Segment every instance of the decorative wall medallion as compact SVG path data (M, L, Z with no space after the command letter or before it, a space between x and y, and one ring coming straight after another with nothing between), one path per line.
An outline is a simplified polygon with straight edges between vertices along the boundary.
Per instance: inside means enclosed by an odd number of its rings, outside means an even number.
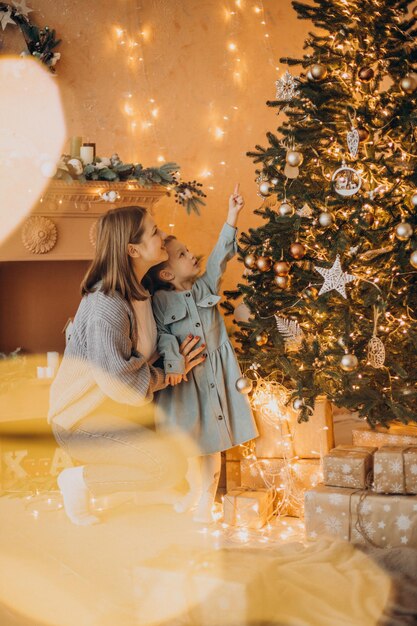
M34 254L43 254L47 253L53 249L57 240L57 228L55 223L48 218L41 216L32 216L26 220L22 228L22 241L25 248Z

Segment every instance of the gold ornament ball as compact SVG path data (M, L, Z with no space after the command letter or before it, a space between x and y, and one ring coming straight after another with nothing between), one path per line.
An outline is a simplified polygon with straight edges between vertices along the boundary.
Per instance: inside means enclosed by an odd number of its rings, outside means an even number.
M284 217L288 217L293 216L295 212L294 207L290 204L288 202L284 201L285 202L282 202L278 209L280 216Z
M318 294L318 290L314 287L309 287L305 290L305 294L309 297L313 299L315 299L316 298Z
M330 226L331 225L333 221L333 217L331 213L327 212L322 212L319 217L319 222L322 227L326 228Z
M253 269L255 266L257 261L257 257L253 254L252 253L247 255L244 258L244 263L245 267L249 269Z
M278 261L274 264L273 269L275 273L276 274L280 276L287 276L290 270L290 265L288 262L284 261Z
M259 190L262 195L264 196L268 196L270 192L270 183L267 181L263 181L259 186Z
M406 75L408 76L403 77L400 82L400 86L403 91L408 94L410 94L414 92L417 86L417 83L414 77L410 75Z
M256 336L255 340L257 345L259 346L263 346L267 343L268 339L268 336L266 332L262 331L261 333Z
M306 78L310 81L314 81L315 80L311 72L311 68L310 70L309 68L306 74Z
M340 362L340 368L347 372L351 372L355 370L358 366L358 361L357 357L353 354L347 353L342 358Z
M310 70L309 70L314 80L323 80L327 75L327 68L323 65L318 63L311 66Z
M277 275L273 278L275 283L279 288L284 289L288 287L289 285L290 280L288 275L280 276L281 275Z
M414 191L410 199L411 205L413 207L417 208L417 191Z
M305 256L306 252L304 245L300 243L296 242L290 245L290 252L293 257L298 260L302 259Z
M367 140L369 136L369 132L367 128L362 126L361 126L357 128L357 129L359 137L359 141L362 142Z
M289 150L286 155L286 163L292 167L298 167L302 164L303 160L303 155L301 152L294 150Z
M367 82L371 80L374 76L374 71L372 68L368 67L363 67L359 70L358 75L359 79L363 82Z
M410 263L416 270L417 268L417 250L415 250L411 253L410 258Z
M256 265L257 267L260 271L265 272L269 271L272 265L272 259L269 257L264 256L260 256L256 261Z
M409 239L413 234L413 229L411 225L407 222L402 222L396 226L395 230L395 234L397 238L401 241L405 241Z
M252 381L248 378L245 376L241 376L243 377L238 378L235 384L237 391L238 391L243 394L248 394L251 392L252 388Z

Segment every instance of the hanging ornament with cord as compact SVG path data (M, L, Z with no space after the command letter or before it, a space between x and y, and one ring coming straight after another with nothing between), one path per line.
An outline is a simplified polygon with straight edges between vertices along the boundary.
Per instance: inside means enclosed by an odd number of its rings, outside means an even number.
M373 368L378 369L383 367L385 362L385 347L381 339L377 337L377 327L378 319L380 314L374 305L374 323L373 334L371 339L368 344L367 351L368 360L370 364Z

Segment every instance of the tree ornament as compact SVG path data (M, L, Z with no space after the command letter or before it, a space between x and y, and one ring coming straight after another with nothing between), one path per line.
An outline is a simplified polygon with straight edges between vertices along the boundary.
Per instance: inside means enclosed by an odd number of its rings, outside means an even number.
M407 241L413 234L413 230L412 225L407 222L403 221L395 227L395 234L397 238L401 241Z
M357 153L358 153L359 141L360 141L359 134L358 130L352 126L352 128L347 134L347 142L348 148L350 155L352 158L356 157Z
M277 186L279 182L279 179L277 178L272 178L271 180L271 184L275 186Z
M374 76L374 70L370 67L365 67L367 66L363 67L359 70L358 75L359 79L363 82L369 82Z
M249 322L250 317L251 315L251 311L247 305L243 302L242 301L234 310L234 319L238 322Z
M321 267L314 266L314 269L323 276L324 282L319 292L319 296L332 290L337 290L346 300L346 284L356 279L356 277L345 272L343 272L340 261L340 256L337 255L332 267L330 269Z
M313 212L310 206L306 203L305 203L301 209L297 209L296 213L301 217L306 218L310 218L313 216Z
M294 167L286 163L285 167L284 168L284 175L289 179L296 179L299 175L299 169L298 167Z
M245 267L249 269L253 269L256 266L257 258L252 252L244 257L244 263Z
M411 253L410 258L410 263L413 267L417 269L417 250L415 250Z
M417 83L416 79L412 76L411 75L407 75L401 79L400 84L401 89L406 93L409 94L413 93L417 87Z
M291 101L295 97L299 94L297 87L297 80L291 74L287 69L285 74L279 79L275 82L276 88L276 96L277 100Z
M281 216L285 217L289 217L293 215L294 215L295 211L294 207L285 200L284 200L279 207L278 211Z
M289 274L290 269L290 265L288 262L284 261L278 261L274 264L273 268L274 272L279 276L285 276Z
M361 214L361 218L368 226L372 226L375 220L375 218L372 205L365 203L367 204L363 205Z
M255 338L256 344L261 347L262 346L264 346L268 341L268 336L266 332L264 331L260 332Z
M275 284L281 289L285 289L289 286L290 280L289 276L287 275L281 276L283 275L275 275L274 280Z
M414 208L417 208L417 191L414 191L410 199L411 206Z
M327 67L319 63L316 64L312 65L309 70L313 79L314 80L318 81L323 80L326 78L327 74Z
M266 272L270 270L272 265L272 259L269 257L265 256L261 256L257 258L256 262L256 266L260 271L265 272Z
M318 220L319 220L320 225L325 228L329 227L332 223L333 221L333 217L331 213L327 212L322 212L319 216Z
M295 398L292 404L294 410L299 411L305 406L305 402L303 398Z
M286 154L286 163L292 167L298 167L302 164L303 160L303 155L301 152L294 150L288 150Z
M340 367L346 372L351 372L355 370L358 366L358 361L357 357L353 354L346 352L342 358L340 362Z
M277 315L275 315L276 322L278 331L284 336L285 346L288 351L294 351L300 348L305 335L302 329L296 320L290 319Z
M366 141L369 137L369 132L367 128L363 126L358 126L357 130L360 142Z
M312 287L307 287L305 290L305 295L306 293L307 297L314 299L318 296L318 291L316 288L311 286Z
M263 181L259 186L259 192L264 196L268 196L270 193L270 183L267 181Z
M296 242L291 244L290 248L290 252L293 257L294 258L298 260L302 259L305 256L306 252L304 245L298 242Z
M237 391L238 391L243 394L248 394L251 392L253 384L251 380L248 377L244 376L240 376L242 377L238 378L235 384Z
M342 196L351 196L358 192L362 183L361 175L354 169L347 166L345 161L343 161L342 166L335 171L332 177L333 186L336 193Z

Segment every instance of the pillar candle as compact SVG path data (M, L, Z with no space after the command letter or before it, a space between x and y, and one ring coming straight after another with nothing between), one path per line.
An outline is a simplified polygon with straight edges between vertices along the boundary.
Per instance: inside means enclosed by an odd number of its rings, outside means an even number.
M94 160L94 148L91 146L86 146L82 145L80 149L80 156L85 166L86 165L92 163Z
M70 151L71 157L79 157L80 155L80 150L82 142L82 137L76 136L71 138L70 147Z

